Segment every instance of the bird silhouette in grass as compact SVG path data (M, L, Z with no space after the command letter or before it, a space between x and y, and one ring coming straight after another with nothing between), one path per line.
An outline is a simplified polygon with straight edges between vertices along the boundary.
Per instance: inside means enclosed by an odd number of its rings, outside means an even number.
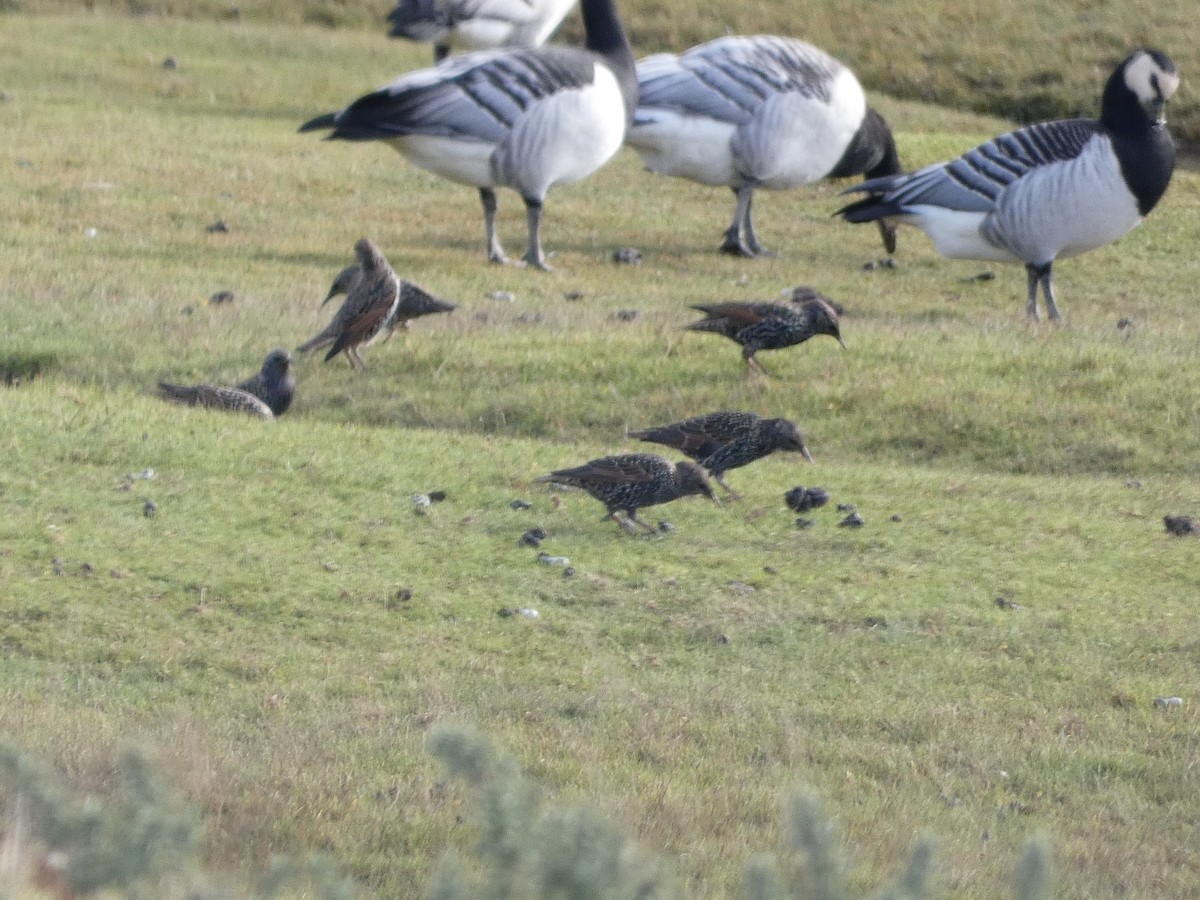
M266 419L272 419L282 414L290 407L294 394L294 379L291 372L291 356L285 349L274 349L267 355L259 372L235 387L222 386L205 383L193 385L183 385L160 381L158 385L158 393L163 398L179 404L245 412Z
M397 327L408 331L410 321L423 316L439 313L447 313L457 309L457 304L438 297L418 285L405 279L399 279L400 287L400 298L394 313L387 325L388 331L385 341L390 338ZM327 295L322 303L322 307L332 298L341 294L348 294L355 282L361 275L361 268L355 264L346 267L336 276Z
M765 302L725 302L694 305L690 307L705 314L705 318L687 325L687 330L719 334L741 345L743 358L750 370L770 375L755 356L759 351L780 349L796 345L822 334L834 337L844 348L845 344L841 336L837 311L831 301L812 289L797 288L791 305Z
M812 457L796 424L785 418L765 418L752 412L718 411L662 426L631 432L629 436L675 448L697 462L736 500L740 495L725 483L723 476L726 471L744 466L778 451L798 452L811 463Z
M604 518L612 520L628 533L635 533L635 523L655 534L658 530L636 515L639 509L669 502L690 495L702 495L719 504L704 470L693 462L683 461L675 463L653 454L625 454L598 458L576 467L557 470L545 476L535 479L535 483L550 483L580 488L606 505L608 513ZM619 512L625 512L625 518L617 517Z
M400 280L384 256L370 239L363 237L354 245L359 276L350 279L346 290L347 296L327 328L297 348L298 353L328 347L325 362L344 352L353 369L365 370L365 364L357 349L368 344L389 328L400 299Z

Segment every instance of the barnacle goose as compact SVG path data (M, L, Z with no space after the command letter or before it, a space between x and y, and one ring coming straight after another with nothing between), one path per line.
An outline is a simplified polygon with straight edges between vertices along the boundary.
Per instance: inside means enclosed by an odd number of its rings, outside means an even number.
M477 51L449 58L431 68L414 71L359 99L340 112L320 116L302 125L300 132L332 128L331 139L386 141L414 164L449 179L478 188L483 206L489 259L495 263L507 261L495 230L497 186L511 187L523 197L527 212L528 242L524 260L529 265L547 270L540 236L543 201L550 187L589 176L620 149L637 101L637 84L633 53L613 0L580 0L586 37L585 48L549 47Z
M1028 276L1028 317L1038 319L1037 294L1040 284L1049 318L1061 321L1052 286L1051 271L1055 258L1074 256L1116 240L1142 221L1166 190L1174 168L1175 146L1165 124L1164 105L1180 84L1175 65L1162 51L1140 48L1116 66L1103 91L1100 118L1051 121L1015 130L981 145L948 163L932 165L911 174L867 181L847 191L870 194L838 211L850 223L896 219L920 227L945 257L1025 263Z
M387 17L390 27L389 36L434 44L434 62L440 61L455 50L521 46L534 47L542 45L559 25L573 4L575 0L401 0Z
M820 49L796 39L775 36L731 36L701 44L680 55L658 54L642 59L637 66L640 100L627 140L649 170L715 186L730 186L737 198L735 215L720 249L725 253L751 257L765 254L754 231L751 208L754 189L786 190L826 178L865 174L873 178L902 172L892 133L884 118L868 106L861 86L851 70ZM889 223L880 226L889 253L894 249L894 227Z

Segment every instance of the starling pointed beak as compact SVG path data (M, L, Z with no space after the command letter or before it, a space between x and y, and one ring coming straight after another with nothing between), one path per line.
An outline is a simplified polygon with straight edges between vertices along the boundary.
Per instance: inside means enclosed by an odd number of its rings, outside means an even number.
M815 464L813 458L808 450L807 446L802 446L800 451L806 461L810 464Z

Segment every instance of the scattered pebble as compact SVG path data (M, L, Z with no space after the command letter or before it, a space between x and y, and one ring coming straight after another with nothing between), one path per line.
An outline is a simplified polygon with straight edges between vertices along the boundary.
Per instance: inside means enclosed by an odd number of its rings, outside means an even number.
M728 635L722 633L718 635L716 639L716 643L723 645L728 645L731 641Z
M538 547L547 536L545 530L539 527L535 527L524 532L518 540L518 546Z
M148 467L147 468L137 473L129 473L126 477L129 481L144 480L152 480L155 476L155 469Z
M976 274L964 277L959 280L966 283L986 282L994 280L996 276L993 271L983 271Z
M836 509L840 512L852 512L856 511L856 505L852 503L838 503Z
M335 572L339 571L339 566L335 563L327 561L322 564L323 569L328 572Z
M626 265L640 265L643 260L643 255L640 250L632 247L624 247L616 250L613 254L613 262Z
M80 570L82 575L86 577L94 574L94 566L89 562L84 562L81 566Z
M889 257L879 259L866 262L862 266L862 271L873 271L879 269L896 269L896 263L894 259Z
M158 509L156 502L151 499L147 499L144 504L143 509L143 513L145 517L150 518L156 514Z
M811 509L823 506L829 501L829 493L824 488L806 488L802 486L797 486L785 493L785 501L788 507L795 512L805 512Z
M1021 604L1015 602L1003 596L997 596L994 601L996 606L1001 609L1014 610L1018 610L1024 608Z
M810 527L815 523L812 519L801 517L797 517L795 523L798 528L805 529Z
M229 230L229 226L222 218L205 227L208 233L227 233Z
M841 527L847 527L856 528L864 525L864 519L856 512L852 512L837 524Z
M1177 516L1171 515L1166 515L1163 520L1166 530L1173 535L1182 536L1191 534L1195 534L1200 531L1192 517L1184 515Z
M1130 478L1125 481L1125 486L1130 489L1136 490L1141 489L1143 485L1141 481L1137 479Z
M550 566L561 566L566 567L570 565L569 558L562 556L554 556L543 553L539 553L537 557L537 562Z
M769 565L763 567L763 573L770 575L774 575L778 574L778 570L774 567Z
M1134 320L1128 317L1123 317L1118 320L1117 329L1120 332L1130 332L1133 328L1134 324Z
M1181 707L1183 704L1183 698L1176 696L1164 697L1154 698L1153 705L1159 708L1168 708Z
M897 523L904 521L902 515L897 513L898 514L894 514L890 517L890 521Z
M505 617L520 616L531 619L535 619L539 618L539 614L537 610L532 608L517 608L503 607L497 611L500 617Z
M630 322L636 320L640 314L640 311L636 309L622 309L617 311L616 316L617 319L624 322Z
M174 56L167 56L162 63L162 67L167 70L176 70L178 67L178 62Z
M413 596L413 592L411 588L404 587L397 590L395 595L395 599L400 602L410 602Z
M666 520L660 520L657 524L658 531L661 533L674 533L677 529L673 524Z
M497 290L489 293L488 296L493 301L509 303L515 302L516 297L513 292L501 290Z
M64 573L64 571L61 558L56 557L52 559L52 566L54 574L61 577Z
M576 573L576 569L572 566L568 566L564 568L563 574L564 578L569 578L573 577Z
M564 293L564 299L571 302L582 300L585 296L584 292L577 290L571 290Z
M212 294L209 299L210 304L219 305L233 302L235 298L235 294L230 290L221 290Z
M509 502L510 509L518 510L522 510L531 508L533 504L529 501L524 499L515 499Z
M4 103L9 102L13 99L13 95L6 91L0 91L0 103Z
M94 227L87 227L84 232L85 237L92 239L96 238L98 234L98 230Z
M412 495L412 501L414 510L417 514L422 515L426 514L427 510L432 506L432 500L429 494L420 493Z
M443 490L434 490L427 493L432 503L438 503L444 501L448 494Z

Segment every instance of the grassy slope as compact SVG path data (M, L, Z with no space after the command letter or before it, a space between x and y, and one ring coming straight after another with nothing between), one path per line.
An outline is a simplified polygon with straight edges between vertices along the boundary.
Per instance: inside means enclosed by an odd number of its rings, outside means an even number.
M1184 76L1182 95L1173 115L1177 137L1193 146L1200 144L1200 111L1188 75L1200 71L1200 51L1190 39L1195 17L1193 0L1159 0L1151 15L1143 5L1088 2L1048 4L1025 0L997 3L933 3L926 0L895 0L867 5L856 0L804 0L714 4L683 0L623 0L622 8L636 46L643 52L678 51L725 33L784 33L813 41L851 64L869 87L903 98L952 106L1024 121L1061 116L1094 115L1099 89L1114 63L1136 46L1159 46L1172 55ZM396 4L383 0L352 4L326 0L89 0L89 8L217 19L239 18L261 22L365 27L382 33L385 13ZM3 0L0 5L26 11L75 10L74 0ZM573 18L564 26L563 37L575 40L581 31Z
M811 782L840 814L866 882L889 871L918 828L941 835L943 884L966 897L995 896L1030 830L1053 833L1066 897L1183 896L1196 881L1196 713L1152 709L1152 696L1188 693L1198 656L1191 611L1200 545L1164 535L1160 515L1198 508L1196 258L1200 180L1183 174L1147 224L1115 246L1060 266L1065 330L1022 324L1023 274L1004 267L991 282L963 281L982 267L939 260L919 234L903 232L899 269L861 271L879 253L874 232L830 222L838 186L761 199L760 234L785 257L749 265L712 254L731 209L728 194L650 177L626 153L595 178L551 195L546 237L557 275L485 267L476 197L406 167L385 148L322 144L293 129L425 57L365 33L251 25L7 16L0 34L2 200L12 222L0 251L1 357L14 366L43 359L49 374L4 393L0 590L4 648L0 731L57 761L86 786L102 787L110 749L129 739L147 743L209 816L214 859L258 862L274 851L329 847L378 896L412 896L454 829L458 801L420 749L433 721L468 720L507 744L556 797L592 799L673 857L698 896L729 891L748 852L773 844L781 787ZM587 497L565 495L559 508L529 480L556 466L627 446L624 429L723 405L793 416L804 426L819 467L777 458L730 476L747 500L719 511L692 499L662 511L680 530L662 541L624 540ZM146 395L155 379L234 379L254 369L270 346L293 346L326 321L318 302L360 233L372 234L401 271L464 306L368 352L369 373L302 361L296 411L274 426L166 407ZM846 353L830 341L763 357L777 379L747 380L732 344L680 332L688 301L765 296L810 281L848 305ZM1000 123L878 98L913 166L965 148ZM842 530L831 507L800 532L780 501L800 481L859 505L868 527ZM514 543L536 521L579 571L567 580ZM439 487L451 495L426 518L412 514L409 495ZM524 220L510 194L502 199L504 237L517 250ZM613 267L608 256L623 244L643 249L643 267ZM496 616L502 606L536 606L538 621ZM235 290L232 306L205 303L217 289ZM517 495L536 501L527 513L506 506Z

